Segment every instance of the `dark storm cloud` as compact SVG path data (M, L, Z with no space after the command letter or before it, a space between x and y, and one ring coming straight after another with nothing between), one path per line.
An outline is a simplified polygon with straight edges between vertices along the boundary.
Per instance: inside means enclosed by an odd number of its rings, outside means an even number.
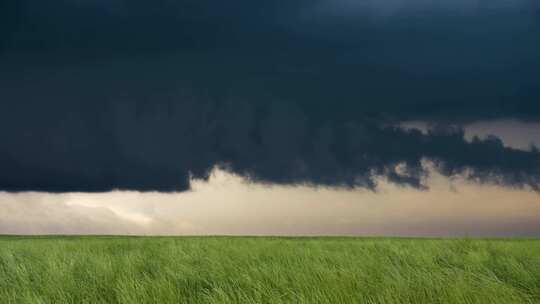
M522 0L468 1L387 0L283 1L157 1L150 4L146 1L114 1L88 0L54 1L23 0L19 1L3 1L0 51L3 55L2 65L15 65L14 69L28 71L40 63L73 65L127 61L154 60L168 56L176 56L183 59L169 70L176 70L168 82L180 76L189 80L191 86L206 89L217 95L244 95L257 100L263 96L294 101L317 115L327 115L328 100L332 100L332 111L338 115L353 116L385 113L404 118L429 118L433 117L469 119L509 116L538 119L540 111L540 76L540 6L534 1ZM3 68L2 76L10 78L9 69Z
M419 161L431 158L446 176L469 172L470 178L513 185L538 187L538 152L507 149L496 138L466 142L461 131L441 127L428 134L388 127L404 119L423 119L441 125L449 121L478 120L495 117L539 119L540 24L537 4L526 1L476 2L470 6L461 1L439 5L434 2L366 1L363 6L353 1L235 1L231 2L197 1L101 1L96 0L46 1L29 0L0 2L0 168L0 188L11 191L35 190L52 191L105 191L113 188L168 191L188 189L190 176L204 177L215 164L258 181L288 184L307 183L337 186L374 186L374 176L382 175L397 183L421 187L421 177L425 173ZM405 168L394 168L404 162Z
M232 102L218 103L174 95L170 97L161 92L145 96L123 96L97 108L85 103L54 109L52 103L33 103L2 112L1 133L3 140L1 185L3 189L13 191L32 190L55 191L103 191L116 188L125 189L170 191L189 189L189 177L205 178L214 165L221 165L231 171L248 177L253 181L284 184L308 184L351 187L357 186L374 188L376 176L385 176L395 183L422 188L422 177L426 173L421 162L423 158L434 160L442 173L449 176L469 172L472 179L509 185L539 187L539 157L538 151L524 151L507 148L496 138L466 142L460 129L444 127L436 128L428 134L381 125L379 120L336 123L331 121L321 124L308 118L301 109L282 104L255 107L249 103Z

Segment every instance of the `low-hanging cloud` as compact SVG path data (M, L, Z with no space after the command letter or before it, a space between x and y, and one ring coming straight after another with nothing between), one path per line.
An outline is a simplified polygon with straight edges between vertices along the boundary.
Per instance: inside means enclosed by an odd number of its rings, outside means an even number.
M257 182L375 188L376 176L384 176L395 183L422 188L423 159L433 160L445 176L465 174L471 179L538 189L539 155L536 149L525 151L506 147L495 137L467 141L462 130L451 123L482 121L493 118L538 120L540 116L540 82L536 74L540 67L540 26L536 4L523 1L476 2L475 14L453 14L445 5L419 14L408 14L404 6L434 7L435 2L365 1L366 5L396 7L408 18L374 18L360 14L340 20L333 12L314 9L317 3L330 5L330 1L291 1L286 3L245 1L221 3L202 1L167 1L151 4L146 1L77 1L47 2L29 0L1 3L0 54L0 189L10 191L104 191L115 189L182 191L190 188L190 177L203 178L217 165ZM428 133L392 127L405 120L425 120L439 126ZM340 0L331 5L353 5L352 1ZM461 0L454 7L465 6Z
M17 119L26 115L26 119L17 121L4 114L1 124L2 146L2 172L0 176L0 189L11 191L37 190L54 192L75 191L105 191L115 189L174 191L188 190L190 177L205 179L216 165L258 182L285 184L307 184L343 187L376 187L375 179L381 175L398 184L422 187L422 178L426 173L421 160L429 159L435 162L440 172L448 176L466 174L472 179L515 186L528 186L538 189L540 156L536 149L525 151L507 147L496 137L467 141L462 130L456 127L438 126L426 133L415 130L406 130L378 120L364 120L337 122L330 118L324 121L313 120L300 109L287 103L271 103L254 107L251 103L234 101L223 103L186 99L156 100L135 102L128 97L127 101L116 101L99 105L98 109L76 107L55 111L54 104L34 105L33 111L11 112Z

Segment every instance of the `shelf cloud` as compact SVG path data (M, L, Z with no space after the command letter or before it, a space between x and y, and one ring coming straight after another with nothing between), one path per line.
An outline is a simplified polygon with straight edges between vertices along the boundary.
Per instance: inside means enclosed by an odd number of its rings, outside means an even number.
M26 0L0 3L0 129L0 191L99 192L116 189L146 191L188 191L191 178L206 179L216 166L256 182L271 184L377 188L376 178L383 177L396 184L424 189L423 177L429 173L422 164L428 159L444 176L465 176L470 180L539 190L540 157L537 148L517 149L507 146L497 136L470 139L462 126L497 119L536 122L540 119L540 17L538 4L528 1L348 1L300 1L275 2L155 1L49 1ZM423 121L433 126L428 132L402 129L402 121Z

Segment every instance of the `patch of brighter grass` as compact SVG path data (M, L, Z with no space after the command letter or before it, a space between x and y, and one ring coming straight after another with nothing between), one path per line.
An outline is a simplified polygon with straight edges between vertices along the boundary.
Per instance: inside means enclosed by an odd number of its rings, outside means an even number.
M162 238L126 237L0 237L0 303L415 303L540 303L540 240L509 239L497 240L450 239L446 240L417 239L307 238L195 237Z

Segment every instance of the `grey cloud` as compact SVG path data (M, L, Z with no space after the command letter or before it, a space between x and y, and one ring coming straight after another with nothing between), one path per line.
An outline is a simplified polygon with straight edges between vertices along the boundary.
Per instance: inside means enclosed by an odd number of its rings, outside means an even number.
M385 121L364 119L339 122L330 117L323 121L310 117L303 109L287 103L254 104L247 102L232 101L220 103L210 100L166 97L158 92L147 102L138 95L102 104L96 109L78 106L71 111L56 111L62 104L35 105L30 126L27 120L15 122L4 114L1 131L3 143L1 186L4 190L13 191L35 190L56 192L73 191L105 191L115 189L178 191L189 189L189 177L206 179L214 166L222 166L235 173L248 177L253 181L283 184L307 184L343 187L374 187L377 176L385 176L395 183L423 188L421 180L426 173L422 166L422 160L427 158L436 162L440 171L448 177L469 172L472 179L515 186L528 186L538 189L540 156L537 150L523 151L505 147L498 138L476 139L469 143L460 128L439 126L426 134L413 130L404 130ZM406 164L399 172L394 168L401 164Z
M465 138L470 142L476 137L485 139L492 135L500 138L505 146L516 149L528 151L540 145L540 123L532 121L524 121L513 119L500 119L496 120L490 120L467 123L463 123L463 129L465 133ZM421 121L407 121L400 124L401 127L408 129L414 128L426 133L430 128L430 123Z
M260 182L375 188L374 176L384 175L399 184L423 188L421 159L434 159L442 173L451 176L471 171L470 178L516 186L538 187L538 152L510 149L494 138L467 142L461 129L445 128L426 134L387 126L417 118L443 125L452 122L468 122L500 117L537 120L540 116L540 87L537 72L540 67L540 24L535 4L516 1L510 9L501 1L477 3L493 10L476 14L447 14L442 10L376 22L364 16L342 19L327 16L308 18L305 13L313 3L309 1L272 2L159 1L150 5L148 1L52 1L27 0L2 3L0 37L0 188L9 191L104 191L115 189L182 191L190 188L189 176L205 178L216 164ZM385 5L404 7L401 1L388 1ZM405 162L406 167L398 173L394 167ZM436 5L432 2L412 1L418 5ZM342 0L343 6L354 3Z

